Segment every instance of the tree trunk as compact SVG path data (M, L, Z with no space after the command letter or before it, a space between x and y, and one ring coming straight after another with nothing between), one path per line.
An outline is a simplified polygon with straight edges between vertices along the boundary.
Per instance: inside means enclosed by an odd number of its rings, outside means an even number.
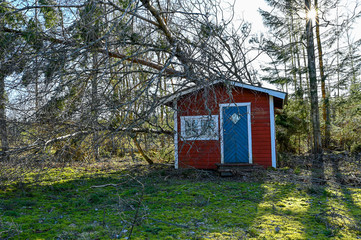
M296 66L295 61L296 63L295 54L296 50L297 52L297 44L298 43L294 44L294 21L292 7L292 1L289 2L290 6L290 10L289 13L290 17L290 21L288 25L289 27L289 40L290 44L291 62L291 67L292 65L291 71L293 76L294 90L297 94L298 87L297 80ZM296 99L298 96L296 93Z
M337 97L341 96L340 95L340 91L339 93L340 87L340 70L339 53L340 53L339 46L340 46L339 41L340 36L339 29L338 30L339 25L338 18L339 18L338 9L338 4L336 7L336 23L337 41L336 53L337 63L337 93Z
M326 94L325 78L323 60L323 55L321 42L320 35L320 30L318 12L318 0L315 0L316 16L315 22L316 26L316 34L318 51L319 67L321 81L322 101L323 99L322 106L322 113L323 119L325 123L324 138L325 136L323 146L326 148L328 148L330 140L330 132L331 126L330 126L329 105L329 101L327 93Z
M306 90L303 92L306 93L309 98L310 96L309 75L308 71L306 71ZM303 66L305 66L306 68L307 64L307 58L304 45L302 45L302 49L303 61ZM306 97L305 99L307 99Z
M7 152L9 150L8 137L7 131L6 116L6 110L5 112L6 107L6 103L5 86L5 75L0 72L0 127L1 147L1 156L0 156L2 161L5 161L9 159Z
M296 92L299 99L303 100L303 92L302 81L302 77L301 68L302 68L301 64L301 60L300 57L301 59L299 52L299 47L297 42L296 47L296 51L295 49L296 53L297 65L298 71L297 69L298 75L299 80L298 89L295 90L298 92Z
M139 152L142 156L148 163L150 165L152 165L154 163L153 160L152 160L145 154L138 141L137 140L137 135L135 134L130 137L134 140L133 141Z
M296 66L298 77L298 85L296 90L295 88L296 98L303 100L303 89L302 85L303 85L302 75L302 71L300 51L300 43L302 40L303 39L299 38L300 32L300 28L299 24L296 24L295 30L293 26L293 29L292 37L294 44L295 42L295 50L294 50L296 62L297 66ZM294 19L292 16L292 20L293 24L295 24Z
M355 68L354 51L354 47L351 38L351 36L348 29L346 32L346 34L348 47L349 53L349 60L350 60L352 76L351 81L351 85L354 85L356 83L357 77L357 73L358 69L356 68Z
M38 54L36 54L35 59L35 81L34 85L35 83L34 89L35 87L35 112L36 120L40 120L38 119L39 115L39 88L39 67L38 58ZM39 9L35 8L35 23L38 24L38 10ZM38 30L38 27L36 27L36 31L35 33L36 39L39 35ZM38 0L36 0L35 3L36 6L38 6Z
M319 113L318 103L317 82L315 59L314 42L312 24L312 20L307 18L306 26L307 46L308 69L309 75L310 87L311 109L311 120L313 128L313 153L317 155L322 153L321 134L320 128ZM306 11L307 13L311 9L311 5L310 0L305 0Z
M97 131L96 130L98 123L98 98L97 94L98 88L98 81L97 77L98 59L97 60L98 54L99 53L93 52L92 67L93 75L91 81L91 115L92 119L91 120L92 128L94 129L93 138L93 151L94 157L97 161L99 158L98 135Z

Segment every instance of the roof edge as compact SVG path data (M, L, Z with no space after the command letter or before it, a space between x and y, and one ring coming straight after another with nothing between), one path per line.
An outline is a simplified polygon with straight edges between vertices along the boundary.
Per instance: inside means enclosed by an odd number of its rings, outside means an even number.
M271 89L242 83L233 81L226 81L218 80L211 83L206 86L195 86L187 88L188 89L181 90L170 95L162 98L161 104L168 105L174 104L173 103L173 101L180 97L198 90L220 83L226 84L247 89L261 92L269 94L269 95L280 99L285 100L287 93L276 90Z

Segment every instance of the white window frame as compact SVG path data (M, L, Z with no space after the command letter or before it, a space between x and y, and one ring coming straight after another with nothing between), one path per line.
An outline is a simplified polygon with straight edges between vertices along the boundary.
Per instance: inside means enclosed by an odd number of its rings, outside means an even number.
M199 115L197 116L182 116L180 117L181 123L181 136L183 140L219 140L219 122L218 120L219 116L217 115ZM215 125L214 134L211 135L213 136L206 135L202 135L200 134L201 128L201 120L207 119L207 120L211 118L214 121ZM197 130L199 134L196 136L192 137L188 137L186 134L185 123L186 125L186 120L198 120L197 125Z
M249 163L251 164L253 163L252 148L252 140L251 121L251 102L247 102L243 103L233 103L219 104L220 108L220 130L221 142L220 140L221 146L221 162L223 165L224 161L224 143L223 128L223 124L224 120L223 119L223 108L226 107L235 107L246 106L247 108L247 115L248 135L248 143L249 159Z

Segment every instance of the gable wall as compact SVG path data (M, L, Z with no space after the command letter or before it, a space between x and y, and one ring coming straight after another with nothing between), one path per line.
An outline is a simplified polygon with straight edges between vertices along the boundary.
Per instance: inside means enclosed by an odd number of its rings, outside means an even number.
M226 87L217 85L207 91L203 90L185 96L179 100L177 105L178 133L181 132L180 116L187 116L210 115L219 115L219 104L226 103L230 103L251 102L251 119L252 141L252 146L253 162L267 167L272 165L271 156L270 122L269 101L269 96L265 93L255 92L251 90L241 88L237 88L227 91ZM187 168L192 167L204 169L212 169L216 168L215 164L221 162L221 154L220 135L218 140L206 140L202 141L198 140L194 141L190 140L184 141L181 140L181 134L178 134L178 163L180 168ZM218 121L220 125L220 118ZM219 125L219 130L221 129Z

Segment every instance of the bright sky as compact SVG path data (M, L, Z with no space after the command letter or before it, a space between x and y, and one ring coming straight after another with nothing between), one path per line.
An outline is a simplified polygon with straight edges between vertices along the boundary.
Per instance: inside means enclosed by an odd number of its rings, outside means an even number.
M235 0L235 10L236 18L242 18L251 23L252 23L252 29L254 32L258 32L258 31L262 32L266 31L266 29L263 25L262 18L258 11L259 8L266 9L268 9L268 7L264 0Z
M252 28L254 32L259 32L257 31L264 32L268 30L263 26L262 18L257 10L260 8L264 10L270 10L270 8L267 4L265 0L232 0L235 1L235 10L236 18L240 19L241 17L247 21L252 23ZM356 4L360 5L360 0L341 0L341 3L339 5L340 10L339 15L345 17L346 15L350 16L353 14L354 8ZM329 20L333 20L336 19L336 11L334 8L326 18ZM354 27L354 34L361 37L361 31L355 29L361 29ZM361 21L359 18L357 26L361 26ZM361 10L359 6L356 12ZM229 0L227 1L233 1Z
M255 34L260 34L262 31L263 33L268 31L266 27L263 25L263 21L261 16L258 11L259 7L260 8L264 10L270 10L270 7L266 4L265 0L234 0L235 2L235 18L236 20L240 19L244 19L246 21L251 23L252 25L252 32ZM264 55L260 55L262 56L259 56L257 61L252 63L252 65L255 69L259 69L262 62L266 61L269 59ZM275 89L275 87L268 83L264 82L263 83L264 87Z
M270 11L271 9L267 4L265 0L232 0L235 1L235 19L243 19L248 22L252 23L252 32L256 34L262 32L266 33L268 30L263 24L262 18L258 11L259 7L264 10ZM339 25L342 20L353 14L354 14L355 6L356 5L360 4L360 0L341 0L338 13L340 18ZM353 29L350 31L352 40L355 41L361 38L361 18L353 25ZM336 24L336 20L337 12L335 7L331 12L327 13L325 17L332 23ZM262 55L257 62L253 64L254 68L258 69L262 61L267 61L267 57ZM355 12L361 11L361 5L360 5ZM263 83L264 84L272 88L269 84ZM229 0L227 1L233 1Z

